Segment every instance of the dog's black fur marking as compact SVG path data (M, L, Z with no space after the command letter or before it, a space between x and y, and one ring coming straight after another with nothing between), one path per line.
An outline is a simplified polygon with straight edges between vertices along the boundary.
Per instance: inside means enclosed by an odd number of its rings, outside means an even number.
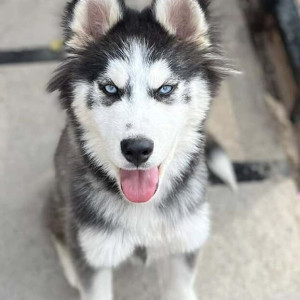
M198 165L201 160L204 160L204 151L202 145L203 141L199 141L199 151L193 154L187 167L185 171L182 175L180 179L177 179L173 186L172 190L166 198L162 200L158 207L161 213L166 214L170 214L172 211L172 207L176 206L178 208L181 215L191 214L195 213L195 209L199 206L199 201L204 201L205 197L206 190L205 189L199 193L198 199L192 199L188 204L186 203L184 204L185 208L183 212L182 208L182 204L180 200L180 192L184 187L190 178L194 175L196 166ZM207 176L202 177L203 182L207 180Z
M137 246L134 252L135 255L145 264L147 261L147 248L143 246L139 246L138 248Z
M89 181L81 177L74 179L72 183L71 189L72 193L71 196L73 200L72 203L72 208L78 222L84 225L97 227L103 231L110 232L114 231L117 227L117 223L106 219L104 216L99 216L99 214L91 205L87 200L91 197L90 193L93 189ZM80 174L85 171L80 170Z
M133 127L133 124L132 123L128 123L127 125L126 123L126 129L129 130Z
M91 109L93 108L95 102L94 101L93 94L92 96L93 91L91 89L88 94L87 105L88 108Z
M75 0L68 2L66 6L62 22L62 26L64 30L64 36L66 41L70 39L71 38L73 34L70 28L70 25L73 19L74 13L75 8L77 4L80 0Z
M185 259L186 265L190 268L188 269L194 270L197 262L197 253L195 252L191 252L193 253L189 253L185 254Z

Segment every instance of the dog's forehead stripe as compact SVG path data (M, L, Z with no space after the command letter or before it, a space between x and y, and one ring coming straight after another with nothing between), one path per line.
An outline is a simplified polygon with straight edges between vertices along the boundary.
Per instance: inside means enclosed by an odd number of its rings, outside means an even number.
M128 64L125 60L121 59L115 59L111 61L110 60L108 67L107 66L106 76L111 80L120 88L124 88L127 84L129 79Z
M171 71L166 60L162 59L152 62L149 58L150 50L142 43L135 42L130 45L130 47L124 51L127 57L126 58L114 59L109 62L105 75L112 81L120 88L125 88L129 82L133 88L135 84L139 84L142 82L139 79L143 78L143 81L148 85L144 88L157 89L167 81L172 75Z
M164 60L159 60L155 62L150 66L148 84L149 82L149 87L152 89L157 89L163 85L170 77L171 79L172 74L167 62Z

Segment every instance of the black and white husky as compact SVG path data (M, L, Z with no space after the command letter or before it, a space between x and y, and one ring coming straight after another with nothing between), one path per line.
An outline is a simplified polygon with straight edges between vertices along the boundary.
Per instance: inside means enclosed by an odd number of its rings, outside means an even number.
M223 77L230 72L221 54L212 31L207 0L157 0L141 11L129 7L121 0L75 0L67 5L64 21L65 39L67 57L48 86L50 91L59 90L61 102L67 113L67 124L58 146L56 157L56 186L54 194L46 208L46 216L67 278L71 285L79 290L82 300L112 300L112 269L134 255L140 255L149 262L159 261L161 268L159 281L164 285L162 300L188 300L197 299L193 290L194 266L194 257L209 235L209 206L205 198L207 174L204 152L205 139L203 132L203 125L212 100Z

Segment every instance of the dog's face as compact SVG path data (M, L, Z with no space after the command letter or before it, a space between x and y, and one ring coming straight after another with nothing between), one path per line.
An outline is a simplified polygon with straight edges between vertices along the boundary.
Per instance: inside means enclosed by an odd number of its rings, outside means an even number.
M171 174L169 168L172 163L176 170L173 175L178 176L186 168L191 156L199 151L201 135L199 133L209 107L211 97L222 72L222 65L213 64L212 60L218 58L215 53L209 52L212 48L207 21L200 5L196 0L157 0L150 9L140 13L129 10L118 0L80 0L72 3L69 7L66 23L68 33L67 39L70 55L63 69L52 83L52 89L60 89L71 114L80 128L82 146L85 153L112 178L116 181L127 199L133 202L146 202L152 198L159 189L166 174Z

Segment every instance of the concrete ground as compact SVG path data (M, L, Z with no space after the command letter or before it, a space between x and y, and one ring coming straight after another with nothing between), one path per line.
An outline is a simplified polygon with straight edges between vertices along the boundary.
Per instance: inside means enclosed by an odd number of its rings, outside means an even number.
M76 292L69 288L63 276L48 235L43 226L41 211L53 178L52 156L64 121L64 114L58 106L55 95L48 95L44 92L46 84L57 63L38 63L18 65L0 66L0 208L0 300L31 300L78 299ZM261 182L242 184L238 193L234 194L223 186L211 186L208 194L212 207L213 228L211 238L201 251L198 263L198 274L195 287L201 300L300 300L300 232L299 228L300 206L295 184L292 178L278 175ZM224 146L235 161L287 161L276 121L267 107L260 71L237 0L216 0L216 13L223 23L222 34L228 53L242 71L242 75L230 79L223 85L221 94L216 100L208 124L210 130ZM0 5L0 17L4 25L0 29L0 49L44 46L59 36L58 25L63 0L31 0L23 1L1 0ZM147 300L159 299L159 291L156 279L156 270L152 266L147 269L125 265L115 275L115 291L117 300Z

